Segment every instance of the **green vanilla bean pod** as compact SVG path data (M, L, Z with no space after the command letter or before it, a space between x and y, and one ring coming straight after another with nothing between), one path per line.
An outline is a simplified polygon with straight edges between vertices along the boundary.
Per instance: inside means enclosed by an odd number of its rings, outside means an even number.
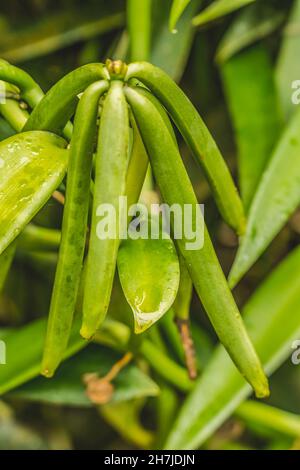
M175 133L174 128L167 114L164 109L160 106L156 108L159 113L160 111L161 118L163 119L164 123L168 129L175 143L177 144L177 141ZM145 88L141 87L139 87L139 92L145 96L146 96L148 100L152 102L155 106L157 102L157 98Z
M28 73L10 64L6 61L0 58L0 80L2 80L18 87L20 91L21 98L29 104L33 108L37 105L44 96L43 92L39 86Z
M127 177L126 184L126 191L128 207L138 202L146 176L147 170L149 163L148 156L141 137L137 126L134 117L130 111L130 121L133 132L133 141L131 153L130 158L128 165Z
M31 114L23 130L47 130L59 134L64 128L75 111L78 100L77 96L81 93L91 84L96 81L110 78L103 64L89 64L78 68L65 76L50 89L41 101L35 108Z
M117 256L120 241L119 236L123 224L118 222L121 212L120 203L120 197L125 195L128 161L129 127L128 107L123 90L124 83L116 79L111 81L111 86L105 99L101 116L96 159L94 200L93 204L91 229L83 303L83 319L81 334L84 338L91 338L104 319L108 308L116 266ZM103 220L99 221L104 207L114 208L115 217L109 217L108 223L111 227L112 232L111 236L104 233ZM126 229L126 218L124 224Z
M152 91L164 106L171 116L180 132L189 146L195 158L203 168L220 211L225 221L241 235L245 230L245 218L242 203L228 168L214 140L202 119L193 105L184 93L172 79L164 72L159 68L152 65L146 62L137 62L129 65L126 77L127 81L133 78L138 79Z
M192 281L205 309L216 332L234 362L241 373L252 386L258 398L269 395L268 383L260 362L247 333L241 317L216 255L207 230L204 224L204 243L201 249L188 249L187 240L184 234L177 242L180 251L186 262ZM182 208L187 203L197 210L197 200L180 155L179 151L165 125L157 108L159 104L155 105L136 89L127 86L125 93L134 114L150 159L151 165L162 194L163 200L170 206L178 203ZM199 228L193 217L191 223L193 229Z
M88 217L90 181L99 102L100 97L108 89L109 85L107 81L98 81L89 86L80 99L75 116L75 122L70 147L69 167L67 177L66 199L63 218L61 243L52 296L41 373L48 377L52 376L63 358L69 339L80 280L86 239L86 230Z

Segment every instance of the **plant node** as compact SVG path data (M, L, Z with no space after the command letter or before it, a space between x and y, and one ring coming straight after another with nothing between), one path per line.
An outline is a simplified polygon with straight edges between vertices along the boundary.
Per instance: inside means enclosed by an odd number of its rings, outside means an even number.
M127 72L127 64L120 60L115 60L107 59L106 62L106 67L112 80L117 79L124 79L125 76Z

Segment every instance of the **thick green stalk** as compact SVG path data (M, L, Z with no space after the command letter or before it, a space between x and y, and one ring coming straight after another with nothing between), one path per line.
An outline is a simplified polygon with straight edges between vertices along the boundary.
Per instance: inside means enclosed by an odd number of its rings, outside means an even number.
M141 355L143 356L154 370L169 383L173 385L178 389L184 392L189 392L193 386L193 382L189 378L186 370L160 351L159 349L148 340L144 340L141 345L140 350Z
M152 6L152 0L127 0L127 20L130 38L130 61L146 60L149 59L151 44Z
M194 285L213 326L216 332L239 370L252 386L259 397L269 395L268 383L256 353L245 329L243 322L217 258L207 230L204 225L204 244L202 248L194 250L188 249L186 245L188 241L184 234L182 238L177 240L180 251L185 260ZM197 210L197 200L178 150L159 113L155 105L136 89L127 87L125 93L136 119L150 159L151 165L165 202L170 206L177 203L183 208L185 203ZM191 224L193 228L199 230L193 217Z
M125 195L128 160L129 126L128 109L123 90L123 83L118 80L112 80L110 88L104 103L100 121L99 138L96 159L94 200L93 205L91 230L83 304L83 321L81 333L84 338L91 338L104 319L108 309L116 266L117 256L120 240L119 235L123 228L123 224L119 220L121 210L120 205L120 197ZM105 227L99 217L105 215L105 207L110 209L107 219L109 233L105 233Z
M101 81L91 84L84 93L78 105L70 148L70 154L66 195L62 227L62 236L51 302L44 353L42 365L42 374L48 377L52 376L62 359L68 343L78 293L86 239L86 229L88 217L89 201L89 192L93 155L94 143L99 105L99 99L107 89L109 85L107 81Z
M145 62L138 62L129 64L126 79L136 78L146 85L158 98L168 111L185 140L191 149L195 158L203 169L209 182L218 207L225 221L236 230L238 234L243 234L245 229L245 220L243 206L227 166L214 140L202 119L193 105L184 93L172 79L167 74L157 67Z

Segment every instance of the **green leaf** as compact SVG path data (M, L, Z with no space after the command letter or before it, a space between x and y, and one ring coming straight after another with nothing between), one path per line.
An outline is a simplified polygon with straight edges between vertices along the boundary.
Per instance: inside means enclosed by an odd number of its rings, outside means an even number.
M10 397L40 402L63 405L74 406L93 406L85 392L85 386L82 378L85 373L97 373L101 377L105 376L120 357L118 354L111 350L97 345L89 345L85 350L78 353L64 363L53 378L49 380L43 377L39 377L27 383L10 393ZM158 386L145 374L133 365L129 365L121 371L113 382L115 389L111 401L113 403L148 396L156 396L159 392Z
M135 333L141 333L150 327L164 315L172 305L176 297L179 283L180 272L179 271L179 263L175 247L170 237L164 234L164 240L161 232L158 239L133 239L129 238L123 241L119 250L118 257L118 271L120 280L125 296L133 311L135 322ZM148 220L156 224L156 222L154 218ZM145 222L147 226L148 218Z
M251 48L241 52L222 65L221 70L226 97L234 128L238 151L239 178L242 197L246 210L248 210L252 199L280 132L281 118L277 101L276 89L273 76L272 64L267 51L262 45L256 45Z
M258 289L243 309L245 324L268 375L272 374L288 357L291 353L291 344L300 336L300 315L294 314L300 310L300 247L290 254ZM166 444L166 449L196 449L210 436L214 433L246 397L250 395L251 389L239 375L223 347L219 345L202 375L196 383L195 388L185 402L179 413L178 418Z
M39 374L46 329L46 319L43 318L4 335L4 339L6 347L7 364L1 368L0 381L0 396L37 376ZM79 327L80 323L77 319L73 324L70 340L64 357L65 359L84 347L87 343L79 336Z
M256 0L215 0L215 1L194 18L193 21L194 26L201 26L205 24L215 20L236 10L242 7L254 2Z
M194 209L190 224L199 235L203 226L203 246L200 242L192 251L186 242L191 241L186 237L177 237L177 246L185 260L192 280L198 295L207 313L215 331L243 376L251 383L258 397L268 396L268 385L258 357L248 336L237 307L220 266L201 213L194 191L181 158L179 151L161 116L163 109L158 110L159 104L155 105L153 100L149 101L144 93L140 93L138 88L127 87L126 92L126 97L133 111L149 156L152 168L164 202L171 206L175 204L183 205L188 204L199 211L195 216ZM199 222L195 222L197 216Z
M291 99L293 91L292 86L292 81L300 78L300 61L295 59L299 55L300 45L299 23L300 21L300 0L295 0L293 8L287 25L286 25L276 68L276 78L279 95L286 117L288 118L296 108Z
M190 2L192 0L173 0L171 11L170 13L169 26L170 31L175 33L177 32L175 28L179 19Z
M238 52L257 41L262 39L274 32L282 22L285 16L283 11L276 8L274 6L263 3L256 3L251 5L240 12L230 25L220 43L216 55L216 59L218 63L222 63L228 60Z
M300 154L300 138L299 134L300 122L300 108L292 118L275 149L273 155L260 183L254 198L250 209L246 233L243 238L231 271L229 277L229 282L232 288L260 256L287 221L300 202L300 166L299 162Z
M218 147L203 120L189 99L181 89L163 70L146 62L137 62L129 64L126 79L136 78L149 88L159 101L166 109L192 152L195 159L201 166L209 183L217 205L225 221L240 234L244 233L245 225L244 209L231 175Z
M195 28L192 27L191 20L201 4L202 0L193 0L188 6L178 22L177 27L178 33L172 34L169 29L168 22L171 2L168 0L160 1L162 0L154 0L153 41L151 57L151 63L161 68L169 74L177 83L181 78L184 72L192 46L195 32Z
M66 170L68 153L64 148L66 144L62 138L47 132L36 131L22 133L11 137L0 143L0 211L1 215L0 228L0 254L4 251L48 200L63 178Z

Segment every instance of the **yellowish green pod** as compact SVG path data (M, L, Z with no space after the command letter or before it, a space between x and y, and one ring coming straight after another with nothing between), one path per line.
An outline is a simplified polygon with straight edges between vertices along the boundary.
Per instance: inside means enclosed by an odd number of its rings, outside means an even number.
M185 260L195 288L218 336L241 373L252 386L259 398L269 394L268 383L259 359L250 340L235 302L217 258L207 230L204 224L204 243L202 248L192 250L187 248L187 240L184 236L177 240L178 247ZM140 93L138 88L127 87L125 93L134 114L147 150L152 167L164 201L170 206L177 204L183 207L186 203L197 209L197 200L177 147L174 142L161 116L162 108L157 112L159 104L149 101L144 94ZM197 228L194 216L191 224Z
M117 256L120 240L120 231L126 227L126 216L123 227L119 220L120 210L120 196L125 196L128 161L129 125L128 108L123 90L124 83L119 80L112 80L109 91L105 99L101 116L95 168L95 182L92 218L83 303L83 319L81 334L84 338L91 338L105 318L109 304L116 266ZM112 231L110 235L104 233L105 229L103 218L105 211L108 207L114 211L112 219L108 216L107 221Z

